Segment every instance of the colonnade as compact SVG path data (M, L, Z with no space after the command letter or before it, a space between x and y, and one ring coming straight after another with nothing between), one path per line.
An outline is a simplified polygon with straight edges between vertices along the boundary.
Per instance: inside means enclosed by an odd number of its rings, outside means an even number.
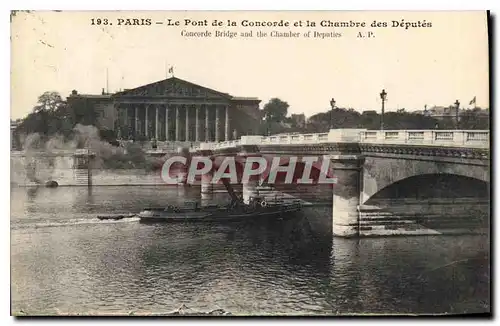
M170 104L146 104L121 103L116 105L117 115L115 122L115 126L119 134L119 138L126 139L135 139L138 137L149 139L154 139L168 141L192 141L217 142L230 140L230 122L229 105L225 104L182 104L178 105Z

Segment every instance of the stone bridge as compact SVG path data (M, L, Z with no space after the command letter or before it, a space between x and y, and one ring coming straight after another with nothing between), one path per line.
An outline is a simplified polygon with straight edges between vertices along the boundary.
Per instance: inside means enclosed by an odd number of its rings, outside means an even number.
M243 136L239 140L216 143L203 143L191 149L192 154L210 156L214 158L225 156L236 156L240 157L261 156L269 162L277 155L285 159L283 165L287 166L286 157L297 156L299 161L306 156L317 156L319 161L330 160L330 173L338 180L333 187L332 226L334 236L369 236L399 234L414 234L471 233L488 231L490 167L489 146L489 131L438 130L372 131L357 129L335 129L328 133L308 134L291 134L268 136ZM254 192L255 182L242 185L245 199ZM316 164L312 170L318 169Z

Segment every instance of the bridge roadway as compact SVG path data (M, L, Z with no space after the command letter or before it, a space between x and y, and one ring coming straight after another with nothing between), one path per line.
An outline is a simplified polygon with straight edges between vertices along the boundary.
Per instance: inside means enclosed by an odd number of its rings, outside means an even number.
M236 155L240 157L261 156L270 161L277 156L300 157L317 155L322 160L330 160L331 173L337 178L337 182L332 188L332 217L331 226L334 235L343 237L464 233L484 233L489 229L489 189L490 177L489 130L396 130L376 131L361 129L334 129L327 133L305 134L287 134L267 136L243 136L238 140L215 143L201 143L189 149L192 154L209 156L213 158ZM245 199L255 192L256 182L251 181L242 187ZM202 189L210 189L202 183Z

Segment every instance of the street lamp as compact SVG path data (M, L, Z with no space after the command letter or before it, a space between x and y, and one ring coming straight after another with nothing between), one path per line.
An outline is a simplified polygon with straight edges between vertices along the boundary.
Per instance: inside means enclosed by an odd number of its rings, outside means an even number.
M385 103L387 95L387 93L384 88L380 94L380 95L382 102L382 107L381 120L380 129L383 130L384 130L384 119L385 107Z
M456 114L456 122L455 129L458 129L459 123L459 111L460 103L457 98L454 104L455 104Z
M335 106L336 102L334 98L333 97L330 101L331 110L330 113L330 123L329 128L332 129L333 125L333 120L332 122L333 116L333 111L335 108Z

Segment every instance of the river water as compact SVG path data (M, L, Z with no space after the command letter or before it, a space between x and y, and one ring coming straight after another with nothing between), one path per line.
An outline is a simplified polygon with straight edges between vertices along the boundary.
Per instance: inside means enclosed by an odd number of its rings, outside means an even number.
M107 213L138 212L145 206L163 206L168 202L200 198L199 188L153 187L94 187L90 192L86 187L30 188L11 188L11 296L13 313L41 314L92 313L104 314L159 313L176 310L183 304L195 311L206 311L221 308L234 314L300 314L397 313L442 313L489 312L489 239L485 236L433 236L345 239L331 237L331 208L323 205L307 208L299 219L269 224L141 224L134 218L110 222L99 221L96 215ZM325 188L323 199L331 196Z

